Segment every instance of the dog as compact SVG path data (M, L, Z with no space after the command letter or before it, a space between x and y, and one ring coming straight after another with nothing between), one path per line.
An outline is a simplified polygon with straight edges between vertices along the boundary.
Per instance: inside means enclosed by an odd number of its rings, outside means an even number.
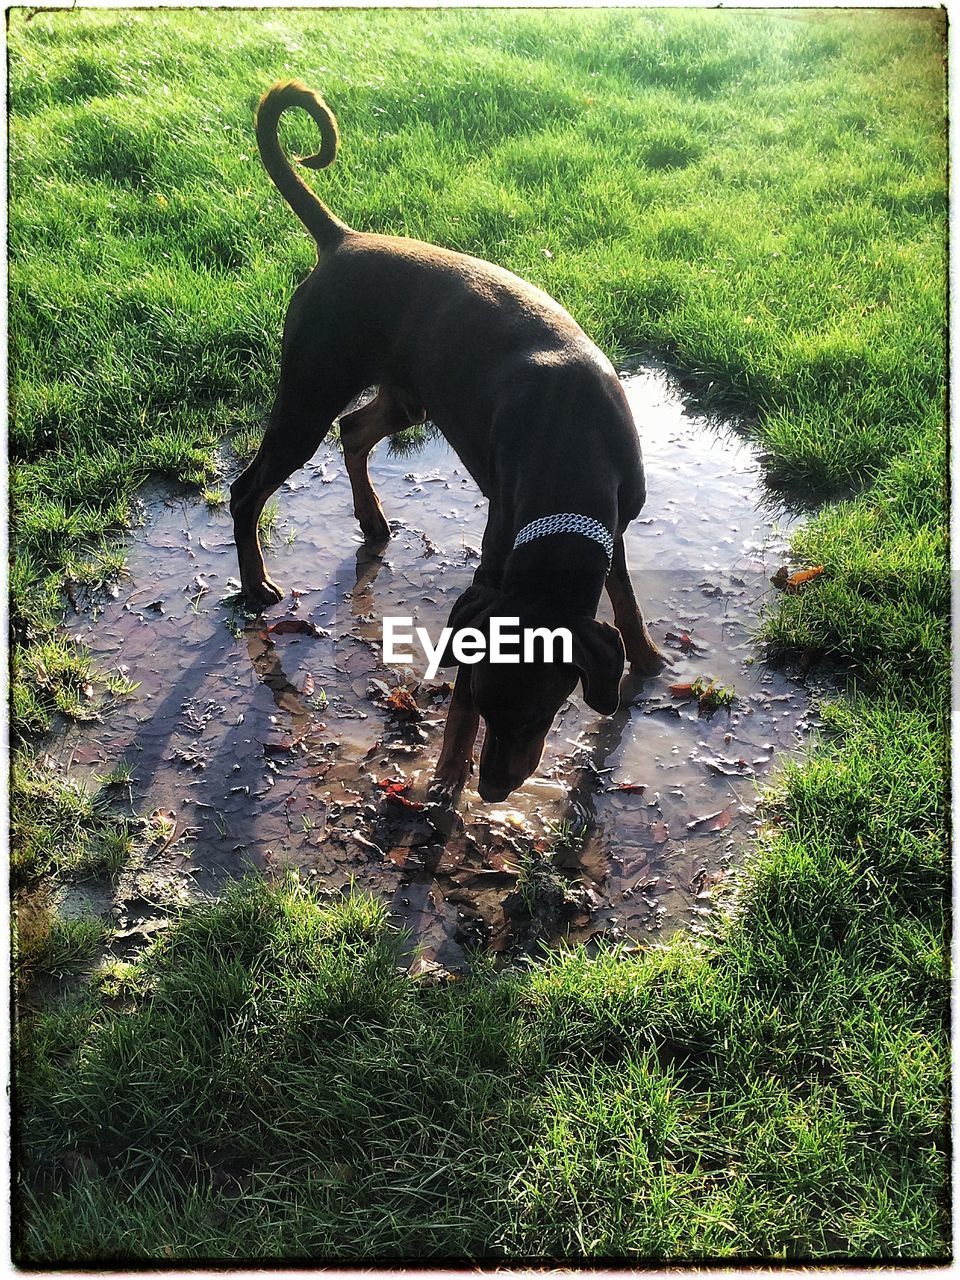
M268 497L315 453L337 416L363 389L378 384L374 400L340 418L340 435L357 518L366 543L383 544L391 532L368 474L367 457L379 440L429 418L452 446L490 504L480 566L450 615L450 627L484 629L491 617L514 617L524 627L568 628L572 637L572 662L476 663L458 671L431 794L452 799L470 777L481 718L486 723L477 784L483 801L502 801L536 769L556 713L580 681L587 705L603 715L616 712L625 660L643 677L658 673L666 660L649 635L632 589L624 554L623 532L645 503L644 473L635 423L614 368L565 310L548 294L495 264L411 239L356 232L334 215L294 171L277 138L280 115L289 108L305 109L319 127L321 149L298 163L321 170L334 161L339 143L336 119L321 97L296 80L273 86L259 102L254 129L265 171L316 242L318 263L292 296L284 325L279 386L259 451L230 489L242 595L258 611L275 604L284 595L266 573L256 527ZM613 606L615 627L595 619L604 586Z

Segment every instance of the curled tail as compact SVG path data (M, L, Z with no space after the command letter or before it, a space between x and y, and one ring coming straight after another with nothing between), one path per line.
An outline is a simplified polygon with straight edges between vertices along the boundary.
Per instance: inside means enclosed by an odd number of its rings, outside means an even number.
M320 96L298 81L277 83L265 93L258 106L255 119L255 131L262 161L267 172L283 196L317 242L318 249L333 248L348 228L322 202L295 172L280 145L278 135L279 119L284 110L293 107L303 108L319 126L322 146L317 154L297 159L299 163L314 169L326 168L335 160L338 147L338 133L335 117Z

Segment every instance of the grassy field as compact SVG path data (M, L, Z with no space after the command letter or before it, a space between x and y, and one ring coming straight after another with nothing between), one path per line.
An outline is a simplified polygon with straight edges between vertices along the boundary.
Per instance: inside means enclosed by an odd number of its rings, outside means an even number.
M325 908L298 884L241 886L223 905L192 913L141 963L106 967L21 1018L18 1034L20 1260L34 1263L107 1259L532 1257L933 1259L949 1255L946 734L949 702L945 404L945 93L940 11L212 12L35 14L10 16L10 236L13 825L15 887L32 895L77 868L121 866L132 836L99 801L57 781L36 758L53 715L88 716L109 690L57 633L64 582L97 583L118 572L131 492L152 472L210 484L222 440L250 449L272 391L285 299L311 263L311 245L259 167L250 124L256 97L275 79L297 74L330 99L345 138L340 162L316 182L336 212L356 227L418 236L498 261L553 292L614 359L652 349L692 378L707 403L751 409L774 481L848 493L798 535L797 554L826 568L817 589L786 598L766 630L772 646L830 654L850 668L850 695L827 712L831 730L813 763L787 771L734 918L719 939L639 957L556 955L525 974L476 973L446 988L427 989L395 973L395 940L378 905L360 900ZM99 940L96 924L59 923L22 911L19 961L34 972L80 965Z

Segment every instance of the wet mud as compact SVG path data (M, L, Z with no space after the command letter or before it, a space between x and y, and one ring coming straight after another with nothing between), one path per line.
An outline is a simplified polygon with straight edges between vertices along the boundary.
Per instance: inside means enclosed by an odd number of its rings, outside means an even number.
M623 378L643 444L649 498L625 537L628 562L648 626L675 664L655 680L626 677L618 715L600 718L575 696L563 707L537 774L503 804L486 805L469 785L452 812L428 803L427 786L438 754L451 687L442 676L426 681L423 655L405 669L381 662L382 617L407 616L436 635L478 564L487 505L457 458L441 438L406 456L379 446L370 472L394 532L381 556L363 548L341 459L332 441L281 489L266 554L270 574L288 594L260 620L236 609L237 569L229 515L197 501L158 496L147 501L114 597L72 613L66 624L105 669L120 669L139 687L96 722L66 727L51 751L60 768L90 784L124 760L133 774L124 803L152 822L133 860L110 881L77 882L60 891L61 913L93 912L112 921L118 955L144 944L183 903L215 898L243 874L295 871L334 896L351 883L386 900L396 922L409 933L411 961L429 973L456 972L477 949L516 959L564 939L642 945L679 929L709 930L758 827L757 793L782 760L801 752L818 723L814 707L828 676L771 669L752 639L759 617L776 595L769 580L787 560L787 535L796 518L765 491L755 453L737 433L685 410L681 394L664 369L649 366ZM727 708L670 688L698 680L734 694Z

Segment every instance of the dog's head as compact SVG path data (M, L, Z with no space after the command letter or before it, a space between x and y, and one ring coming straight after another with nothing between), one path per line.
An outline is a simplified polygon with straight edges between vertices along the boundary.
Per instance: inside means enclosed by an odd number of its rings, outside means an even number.
M616 628L587 616L564 616L561 611L532 609L519 598L488 587L471 586L452 609L448 624L455 632L470 627L482 633L487 641L487 652L481 661L463 668L458 679L469 678L472 697L486 727L479 768L479 793L485 801L502 801L535 771L542 755L545 739L562 704L582 681L584 701L601 714L613 714L619 706L619 685L625 662L624 646ZM518 663L494 663L488 658L491 618L518 618L520 634L532 628L567 629L571 636L571 662L545 661L542 645L536 646L534 659L525 662L522 643ZM457 662L451 654L446 663Z

